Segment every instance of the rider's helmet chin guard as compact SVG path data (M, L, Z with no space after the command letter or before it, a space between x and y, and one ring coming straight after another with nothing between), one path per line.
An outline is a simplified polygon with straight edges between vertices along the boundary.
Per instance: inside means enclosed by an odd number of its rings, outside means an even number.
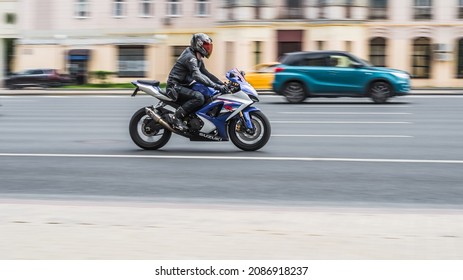
M204 57L209 58L212 53L213 49L213 45L212 40L209 36L203 33L197 33L192 36L192 37L190 45L193 50L200 53L202 57Z

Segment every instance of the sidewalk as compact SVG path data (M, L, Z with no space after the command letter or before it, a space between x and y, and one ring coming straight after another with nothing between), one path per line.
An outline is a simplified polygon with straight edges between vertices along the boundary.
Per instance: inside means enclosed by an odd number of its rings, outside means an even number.
M256 205L172 203L105 202L87 201L22 200L0 199L0 259L63 259L180 260L184 259L205 260L297 259L314 260L371 260L375 259L396 260L440 260L463 260L463 210L441 209L331 208Z

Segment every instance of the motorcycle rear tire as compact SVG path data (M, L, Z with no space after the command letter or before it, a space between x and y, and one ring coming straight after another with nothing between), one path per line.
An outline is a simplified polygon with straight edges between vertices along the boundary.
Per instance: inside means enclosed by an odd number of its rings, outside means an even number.
M148 141L144 140L140 134L140 133L144 134L139 125L141 121L142 121L144 117L152 119L145 113L145 108L142 108L136 112L132 117L129 124L129 130L132 141L139 147L146 150L156 150L162 148L170 139L172 132L159 125L159 132L151 136L161 136L153 141ZM146 138L152 137L145 134Z

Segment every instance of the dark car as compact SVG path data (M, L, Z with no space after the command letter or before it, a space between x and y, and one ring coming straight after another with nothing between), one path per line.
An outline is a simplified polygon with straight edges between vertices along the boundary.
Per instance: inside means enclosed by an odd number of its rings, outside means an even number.
M285 54L281 60L281 64L275 69L275 77L272 85L273 89L277 94L285 96L290 103L299 103L310 97L367 97L372 99L376 103L385 103L390 97L409 94L410 88L410 75L406 72L399 70L382 67L375 67L367 62L347 52L339 51L314 51L312 52L297 52Z
M6 88L13 89L28 87L57 87L72 83L71 78L67 75L60 74L56 69L48 69L30 69L20 72L14 74L8 77L4 80L4 84Z

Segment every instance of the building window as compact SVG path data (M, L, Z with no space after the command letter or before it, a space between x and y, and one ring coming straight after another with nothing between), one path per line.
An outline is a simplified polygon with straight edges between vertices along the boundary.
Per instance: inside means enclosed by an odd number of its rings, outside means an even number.
M350 19L352 18L352 14L353 0L344 0L346 1L345 8L345 17L346 19Z
M154 6L153 0L140 0L140 16L143 17L152 17L154 14L153 10Z
M234 7L237 3L236 4L237 0L226 0L225 3L225 7L228 8Z
M5 16L5 23L8 24L15 24L16 22L16 14L12 13L6 13Z
M432 0L414 0L414 19L432 19Z
M457 73L457 77L459 78L463 78L463 38L458 40L458 48Z
M195 4L195 12L197 16L209 16L210 14L210 1L206 0L197 0Z
M124 17L126 14L126 6L127 4L125 0L113 0L113 16L116 17Z
M167 1L167 16L181 16L181 1L179 0L171 0Z
M420 37L414 40L413 43L412 69L412 78L430 78L431 58L431 42L429 38Z
M304 9L303 8L302 1L300 0L286 0L286 7L287 9L286 18L291 19L299 19L304 18L303 13Z
M254 18L257 19L261 19L261 10L264 5L263 0L255 0L253 1L254 11Z
M74 16L77 18L86 18L90 16L89 1L87 0L76 0L74 3Z
M370 0L369 17L369 19L374 19L372 20L379 19L387 19L388 17L387 13L388 7L388 0Z
M387 48L386 40L385 38L377 37L370 40L370 52L369 59L372 64L379 67L386 67L386 46Z
M327 4L327 0L318 0L318 8L319 6L318 14L318 18L320 19L324 19L326 18L325 11Z
M458 5L458 16L457 14L458 19L463 19L463 0L459 0Z
M145 55L145 46L119 46L118 65L118 77L145 77L146 66Z
M256 64L256 65L261 63L262 48L263 42L261 41L255 41L254 44L254 55L255 59L254 64Z

